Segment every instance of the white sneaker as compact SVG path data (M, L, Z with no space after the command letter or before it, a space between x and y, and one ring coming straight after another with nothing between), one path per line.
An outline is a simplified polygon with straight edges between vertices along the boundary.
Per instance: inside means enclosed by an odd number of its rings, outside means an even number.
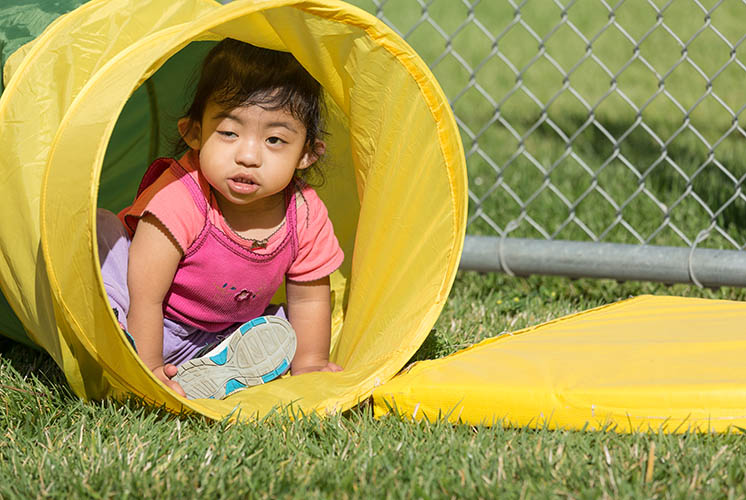
M222 399L237 390L266 383L280 376L288 370L295 353L297 344L295 332L288 321L276 316L263 316L243 324L235 331L215 346L210 345L203 349L206 353L185 362L179 366L174 380L178 382L190 399L203 398Z

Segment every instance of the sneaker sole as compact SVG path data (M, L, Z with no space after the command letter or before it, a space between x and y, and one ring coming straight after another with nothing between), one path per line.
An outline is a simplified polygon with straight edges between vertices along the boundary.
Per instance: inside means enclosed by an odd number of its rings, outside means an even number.
M244 324L231 335L224 349L210 356L204 356L187 361L179 366L177 375L173 378L181 385L189 399L205 398L222 399L237 390L266 383L279 377L288 369L295 353L297 343L295 333L287 321L279 317L267 316L258 318Z

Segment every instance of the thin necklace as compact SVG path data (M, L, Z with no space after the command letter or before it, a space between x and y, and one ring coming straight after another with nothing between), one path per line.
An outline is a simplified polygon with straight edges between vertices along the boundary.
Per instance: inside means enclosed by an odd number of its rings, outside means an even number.
M251 243L251 249L258 248L263 249L267 247L270 239L274 236L283 228L285 224L286 218L284 218L280 225L269 235L262 239L247 238L241 235L236 229L232 227L227 218L223 216L222 217L228 227L235 235L244 240Z

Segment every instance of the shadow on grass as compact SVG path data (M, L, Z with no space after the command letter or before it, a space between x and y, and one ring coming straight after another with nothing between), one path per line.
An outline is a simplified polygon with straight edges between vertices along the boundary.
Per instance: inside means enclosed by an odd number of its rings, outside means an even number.
M0 359L8 363L12 370L16 372L22 381L34 376L43 386L48 386L61 395L66 394L70 398L77 398L70 389L65 378L64 374L51 357L44 351L30 347L0 336ZM0 384L11 390L26 390L9 384L13 384L14 380L7 380L2 376Z
M10 392L24 398L41 399L46 402L41 406L58 408L65 407L67 412L75 413L82 412L86 414L97 413L104 415L113 411L117 414L146 416L150 419L158 420L189 417L195 420L206 420L202 417L192 413L175 414L168 411L162 406L132 394L117 398L84 401L75 394L69 385L62 370L58 367L50 355L41 350L30 347L0 336L0 392Z

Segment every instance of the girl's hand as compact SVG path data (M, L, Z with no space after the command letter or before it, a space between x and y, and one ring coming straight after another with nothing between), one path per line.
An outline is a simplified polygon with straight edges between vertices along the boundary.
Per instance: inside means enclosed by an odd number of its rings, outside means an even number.
M308 366L298 367L291 370L292 375L299 375L304 373L317 372L315 371L324 372L339 372L343 370L340 366L332 362L328 362L324 365Z
M182 397L186 397L185 392L177 382L171 379L176 375L178 368L174 365L169 363L167 364L156 367L152 370L155 376L160 380L168 387Z
M327 372L339 372L343 370L342 367L332 362L328 362L326 366L320 370L318 371Z

